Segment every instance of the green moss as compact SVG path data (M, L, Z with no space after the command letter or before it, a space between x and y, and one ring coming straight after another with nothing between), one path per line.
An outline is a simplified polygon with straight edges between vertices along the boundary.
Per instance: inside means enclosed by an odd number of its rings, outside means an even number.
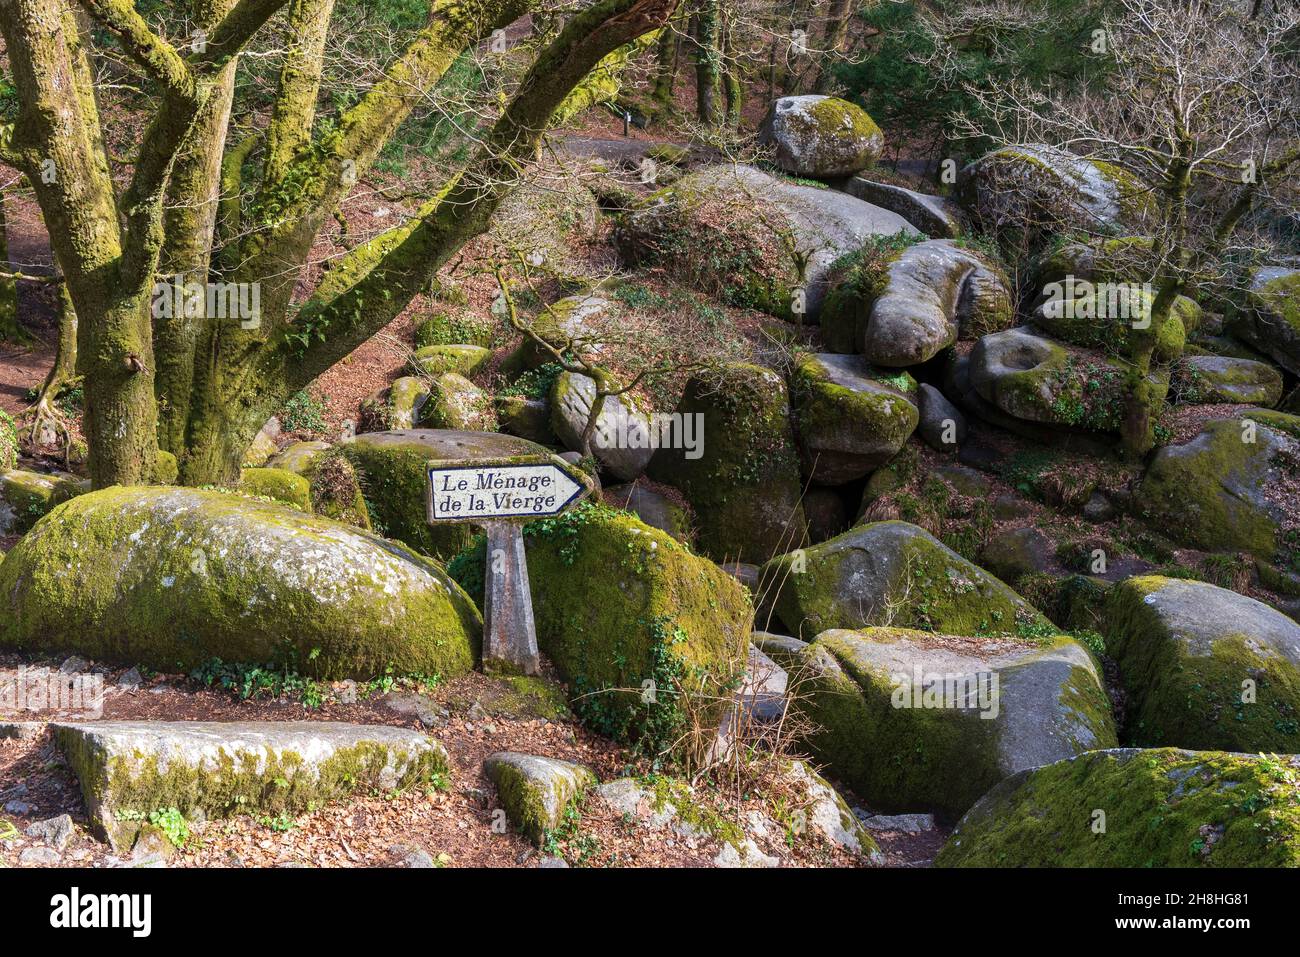
M468 310L451 312L440 312L421 322L415 329L415 348L419 350L436 346L465 344L489 348L496 344L494 326Z
M625 512L587 502L563 515L524 526L539 646L569 683L575 710L591 727L622 740L639 740L648 748L659 748L675 740L687 713L678 695L699 696L699 706L707 711L726 698L722 691L735 683L742 663L753 615L746 592L732 577L666 535ZM484 551L481 545L452 562L452 571L471 594L482 596Z
M1300 748L1300 670L1280 655L1260 653L1258 641L1248 634L1228 631L1216 637L1202 653L1194 653L1179 635L1171 634L1165 619L1146 599L1172 583L1168 578L1147 576L1130 579L1112 590L1106 605L1107 632L1129 699L1125 741L1136 746L1180 745L1205 750L1297 752ZM1243 700L1246 680L1253 682L1255 701Z
M456 676L475 666L481 635L481 619L472 602L438 565L383 539L286 508L230 494L195 490L116 487L76 497L54 509L7 557L0 569L0 585L16 613L0 620L0 647L81 654L100 660L144 665L164 672L189 672L216 656L228 661L287 665L314 677L367 679L382 673Z
M473 376L485 366L491 357L491 353L488 349L475 345L451 344L447 345L436 345L420 348L415 354L411 362L413 369L434 378L450 371L466 377Z
M11 470L0 474L0 528L4 534L23 533L30 529L56 505L74 496L80 490L59 476L22 470Z
M274 468L247 468L242 470L239 490L251 495L277 501L306 512L312 512L312 498L310 482L304 477L284 469Z
M1300 808L1296 759L1163 749L1147 751L1096 751L1030 771L1005 783L968 814L936 859L936 866L985 867L1291 867L1300 866ZM1098 811L1104 812L1104 829L1099 829Z
M19 448L19 443L17 431L14 421L4 410L0 409L0 473L16 467Z

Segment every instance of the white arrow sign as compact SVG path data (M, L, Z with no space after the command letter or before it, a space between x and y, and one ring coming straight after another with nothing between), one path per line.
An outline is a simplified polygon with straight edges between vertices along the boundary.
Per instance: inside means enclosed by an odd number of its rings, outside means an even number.
M562 460L552 459L521 463L492 464L488 463L429 463L429 523L480 523L511 519L534 519L558 515L590 491L590 484L567 470Z

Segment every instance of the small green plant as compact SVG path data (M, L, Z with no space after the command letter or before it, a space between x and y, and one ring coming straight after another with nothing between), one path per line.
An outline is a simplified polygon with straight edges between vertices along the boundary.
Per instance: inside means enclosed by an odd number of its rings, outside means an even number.
M325 403L315 395L305 390L296 394L287 401L281 413L281 420L283 428L288 431L316 434L323 434L329 429L324 417Z
M188 824L183 814L175 807L152 811L148 816L149 823L160 830L172 845L178 848L184 847L190 837Z

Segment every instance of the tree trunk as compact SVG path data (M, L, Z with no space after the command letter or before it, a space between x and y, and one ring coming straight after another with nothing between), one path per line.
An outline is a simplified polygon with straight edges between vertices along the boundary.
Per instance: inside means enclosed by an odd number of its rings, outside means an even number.
M718 122L716 101L719 82L718 17L718 0L700 0L695 17L694 46L697 93L697 111L700 122L706 126L712 127Z
M831 0L823 41L825 59L820 66L818 78L815 87L815 92L819 94L829 94L834 78L834 68L836 59L842 50L851 17L850 0Z
M0 276L0 343L26 344L30 339L19 324L17 316L17 280L11 276ZM4 194L0 191L0 269L14 270L9 260L7 233L7 220Z

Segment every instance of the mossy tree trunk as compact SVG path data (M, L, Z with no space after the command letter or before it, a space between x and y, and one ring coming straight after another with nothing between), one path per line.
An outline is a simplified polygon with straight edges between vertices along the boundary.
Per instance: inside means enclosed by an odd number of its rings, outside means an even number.
M4 194L0 191L0 270L6 270L5 274L0 276L0 343L25 344L29 338L19 325L17 317L17 279L6 271L12 268L9 262L7 219Z
M491 213L518 181L520 165L533 159L553 112L601 59L619 47L664 26L678 0L601 0L576 16L543 50L476 156L407 221L343 256L300 308L291 299L317 234L419 100L465 50L531 11L531 0L433 0L427 22L380 78L326 135L312 136L331 0L198 0L193 11L206 40L183 52L155 33L128 0L79 0L100 29L108 31L158 92L157 112L145 132L125 191L115 190L96 103L85 27L68 0L9 0L0 10L0 22L21 106L19 122L0 131L0 157L25 172L33 182L77 316L92 478L97 487L149 481L160 444L177 454L186 484L231 481L255 432L286 400L396 317L464 243L485 229ZM243 182L254 140L227 146L236 55L276 12L288 7L286 53L259 183ZM192 312L154 320L155 279L159 271L205 282L257 285L261 307L255 320Z
M713 126L718 122L717 97L720 75L719 27L718 0L697 0L693 33L693 51L696 71L697 111L699 121L706 126Z

